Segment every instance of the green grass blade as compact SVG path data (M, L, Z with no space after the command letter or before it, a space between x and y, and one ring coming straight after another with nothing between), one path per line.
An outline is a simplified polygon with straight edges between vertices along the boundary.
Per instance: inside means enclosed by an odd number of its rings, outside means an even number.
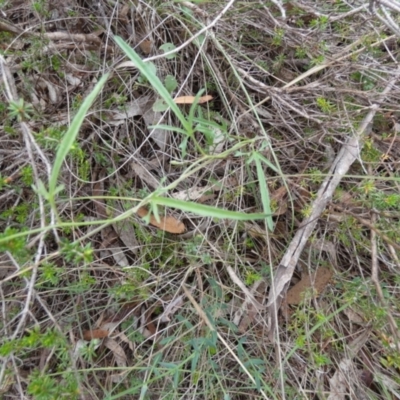
M268 217L266 214L260 213L244 213L220 209L220 208L210 206L191 202L163 197L156 196L151 198L151 202L156 204L178 209L183 211L192 212L198 215L206 217L213 217L223 219L241 220L243 221L264 219Z
M261 154L257 153L257 158L262 161L270 168L277 173L278 173L282 172L267 159L263 156Z
M171 109L182 124L186 131L190 128L187 121L179 108L175 103L170 95L168 91L160 80L148 66L141 58L121 37L115 36L114 38L116 43L120 47L136 66L142 75L146 77L157 93L167 104Z
M187 135L187 132L183 129L168 125L162 124L158 124L160 125L151 125L147 127L150 129L160 129L164 130L169 131L180 133L186 135Z
M82 104L72 122L70 127L63 138L57 152L51 174L49 185L49 194L52 199L55 195L57 182L60 170L64 161L70 150L79 132L80 128L89 109L99 93L108 79L108 74L105 74L98 82L91 93L87 97Z
M270 198L268 188L266 183L266 179L261 163L260 159L257 153L254 153L254 161L256 165L257 174L263 207L263 209L267 216L266 220L268 228L272 231L274 230L274 225L272 217L272 213L270 205Z
M190 108L188 119L188 123L189 122L192 127L193 125L193 120L195 116L195 112L197 107L198 107L199 100L201 96L204 92L205 90L203 89L199 91L195 97L195 98Z

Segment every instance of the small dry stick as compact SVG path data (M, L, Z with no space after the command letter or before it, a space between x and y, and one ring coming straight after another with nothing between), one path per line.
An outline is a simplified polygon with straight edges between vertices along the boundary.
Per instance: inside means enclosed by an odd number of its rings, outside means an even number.
M241 289L246 296L246 301L245 299L244 305L246 305L250 302L255 306L257 310L262 310L264 307L255 299L253 295L246 286L235 273L231 266L227 266L227 271L230 276L231 280Z

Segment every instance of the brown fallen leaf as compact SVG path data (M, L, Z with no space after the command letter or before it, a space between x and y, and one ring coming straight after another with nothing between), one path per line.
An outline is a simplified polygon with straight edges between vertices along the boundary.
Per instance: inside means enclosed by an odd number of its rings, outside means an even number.
M363 316L363 315L360 309L359 311L356 306L350 306L342 311L346 315L350 322L358 325L362 326L366 325L367 321Z
M152 214L150 217L150 224L160 229L170 233L179 234L185 232L186 228L182 222L171 216L160 216L160 222L157 221L155 217ZM142 218L146 217L148 215L148 211L145 207L141 207L136 214Z
M285 186L281 186L281 187L271 193L271 201L272 201L279 206L277 208L274 212L274 216L279 216L285 214L287 210L288 206L288 202L285 198L287 193L287 190Z
M171 317L181 308L184 303L185 299L185 295L182 295L177 297L166 305L163 312L160 316L159 318L160 322L169 322L171 321Z
M141 50L145 55L149 55L151 53L153 46L153 41L149 39L145 39L147 40L142 40L139 44L139 46Z
M89 341L95 339L100 339L108 337L110 332L109 331L109 330L98 329L94 329L92 330L87 330L83 332L83 339L87 341Z
M106 347L113 353L115 360L116 363L118 367L123 368L127 366L127 357L124 350L118 343L115 339L106 338L103 343L105 347Z
M300 304L303 299L305 292L311 288L315 289L318 295L322 292L329 282L333 276L333 272L329 268L319 267L316 272L314 279L308 274L303 274L302 279L287 292L286 303L290 305L296 305Z
M195 96L181 96L176 98L175 97L174 102L177 104L193 104L195 99ZM198 104L206 103L207 102L213 99L214 98L210 95L206 95L199 98Z

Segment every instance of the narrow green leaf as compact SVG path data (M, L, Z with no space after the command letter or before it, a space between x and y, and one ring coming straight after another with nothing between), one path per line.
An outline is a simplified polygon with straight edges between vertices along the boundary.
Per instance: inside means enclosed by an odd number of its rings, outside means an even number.
M185 158L187 154L187 150L188 136L185 136L182 141L179 146L179 147L181 150L182 157L183 159Z
M259 158L257 152L254 155L254 161L256 165L258 181L259 181L259 185L263 207L264 212L268 215L266 218L267 225L271 232L274 230L274 226L272 217L272 213L270 205L270 200L268 188L266 182L266 178Z
M270 168L275 172L278 173L280 172L278 168L275 166L267 159L263 156L261 154L257 153L258 158L262 161Z
M168 125L162 124L158 124L160 125L152 125L147 128L154 129L162 129L168 131L177 132L182 134L185 135L188 133L184 130L183 129Z
M175 103L169 93L160 80L152 70L148 68L148 64L144 62L141 58L121 37L115 36L114 38L116 43L120 47L136 66L139 70L142 75L146 77L157 93L168 105L180 121L186 130L188 128L188 124L184 116L177 105Z
M34 190L44 198L45 198L47 201L49 197L49 193L48 193L44 184L42 180L39 179L37 183L37 186L33 185Z
M54 196L55 191L60 170L64 161L70 150L79 132L80 128L89 109L106 82L109 75L105 74L96 85L91 93L87 97L82 104L72 122L70 127L63 138L57 152L54 163L50 178L49 187L49 192L50 196Z
M178 387L181 379L181 373L179 369L177 367L174 373L173 382L173 386L176 391Z
M201 354L197 351L195 351L192 353L193 357L191 361L191 370L192 374L194 374L196 370L198 362L200 355Z
M147 390L148 392L148 387L147 383L143 383L143 386L142 386L139 400L145 399L146 398Z
M183 211L192 212L199 215L207 217L213 217L222 219L243 220L241 221L264 219L268 217L268 215L261 213L244 213L226 210L206 205L180 200L157 196L151 198L151 202L161 205L182 210Z
M57 186L54 191L54 195L56 195L65 189L65 185L64 184L60 184L62 185Z
M201 96L205 91L204 89L201 89L196 95L194 100L190 108L188 119L189 122L192 127L193 123L193 122L195 115L196 108L198 107L198 103Z

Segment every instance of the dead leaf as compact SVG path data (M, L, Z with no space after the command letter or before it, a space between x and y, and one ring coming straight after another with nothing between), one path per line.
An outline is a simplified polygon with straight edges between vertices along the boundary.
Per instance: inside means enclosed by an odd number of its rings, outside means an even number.
M140 164L136 162L132 162L130 166L131 166L131 170L133 175L137 176L143 181L147 184L153 189L157 189L160 185L160 184L154 176L145 166Z
M150 96L143 96L137 99L136 99L129 103L125 103L123 111L118 108L113 109L109 111L105 112L105 114L107 117L107 123L113 126L117 126L121 125L125 123L127 119L137 116L143 116L147 110L151 108L152 101Z
M171 316L177 312L181 307L183 305L185 296L184 295L180 295L172 301L165 307L164 311L160 317L160 322L170 322L171 318Z
M100 318L101 322L99 324L99 320L95 325L95 329L93 329L87 330L83 332L83 339L89 341L95 339L100 339L105 338L110 336L117 327L119 325L120 321L102 321L102 317Z
M292 305L296 305L300 304L303 299L305 292L311 288L315 289L317 293L317 296L322 292L333 276L333 272L329 268L319 267L316 272L314 278L307 274L303 274L302 279L294 286L287 292L286 303Z
M334 243L324 238L318 238L318 239L311 241L310 245L313 248L320 251L324 251L328 253L330 257L330 260L333 264L335 267L337 264L336 249Z
M190 189L180 191L172 194L172 197L176 199L183 200L190 200L195 201L202 197L206 192L212 190L214 186L210 185L212 186L200 187L196 186L189 188Z
M104 342L105 347L112 351L113 354L117 365L123 368L127 366L127 357L122 347L113 339L107 338Z
M270 198L271 196L271 201L275 201L279 202L282 201L287 192L287 188L284 186L282 186L272 192Z
M59 102L60 94L58 89L55 85L48 81L43 78L39 78L37 84L40 89L45 90L47 89L49 102L52 104L56 104Z
M128 344L129 348L133 351L135 347L134 343L126 336L124 332L121 332L117 334L117 337L123 342L127 344Z
M136 64L134 62L130 61L125 61L123 62L122 62L115 67L118 68L128 68L132 67L133 68L137 68Z
M112 255L114 259L117 264L118 265L122 267L126 267L130 265L130 264L127 258L124 253L124 250L120 247L108 247L107 249Z
M152 128L150 136L155 142L160 149L160 150L164 151L167 145L168 140L169 136L169 132L163 129L157 128ZM158 125L162 118L162 112L155 112L152 107L149 107L143 115L143 118L147 126L151 126Z
M115 374L111 374L109 378L110 382L115 383L121 383L126 377L129 372L127 371L123 371L123 372Z
M213 192L218 192L225 189L237 186L237 182L236 178L231 177L231 178L227 177L213 184L202 187L198 186L194 186L187 189L176 192L171 195L173 198L186 201L188 200L200 202L199 200L208 192L211 196Z
M329 381L330 389L330 393L328 399L331 400L345 400L348 394L349 388L348 390L349 384L349 376L351 376L352 369L354 369L353 361L349 359L345 359L340 362L339 367L332 378Z
M66 79L70 86L71 86L74 88L75 88L81 85L82 81L82 80L70 73L66 73L65 76Z
M129 220L125 219L113 224L112 225L116 233L127 248L134 254L136 254L139 248L139 244L136 238L136 233L134 228L132 224ZM115 210L113 210L113 214L114 218L120 215L124 212L123 206L120 204L115 204Z
M87 341L89 341L95 339L101 339L107 337L109 337L108 336L110 332L107 330L97 329L93 329L95 330L87 330L83 332L83 339Z
M113 126L118 126L126 123L127 119L137 116L142 116L147 126L158 125L162 118L162 113L153 111L154 100L149 96L142 96L136 99L131 102L124 104L124 108L122 112L119 107L108 111L104 111L103 113L107 118L107 123ZM164 151L169 137L168 133L169 132L163 129L155 128L151 131L151 137L160 148L160 149Z
M150 224L160 229L170 233L179 234L185 232L186 228L184 224L175 218L171 216L160 216L160 222L157 221L155 217L152 214L150 217ZM137 213L142 219L148 215L148 210L142 206Z
M174 102L177 104L193 104L195 100L195 96L181 96L176 98L175 97ZM199 98L198 104L202 104L207 102L213 99L214 98L210 95L206 95Z
M354 339L348 346L348 352L347 357L341 360L334 375L329 380L330 393L327 400L344 400L349 398L349 391L352 392L356 389L351 387L358 381L356 377L358 369L352 359L360 350L365 344L368 339L370 333L370 329L364 331L364 333Z
M197 201L198 203L202 204L209 201L213 200L217 197L216 196L215 194L210 194L208 195L204 195L200 197Z
M351 306L343 310L343 311L349 320L351 322L358 325L362 326L366 325L366 321L365 320L362 316L362 313L358 312L356 307L351 307Z
M244 222L244 226L247 233L253 238L265 238L266 236L266 234L265 229L260 227L260 226L253 222Z
M222 153L223 150L227 141L227 138L223 131L219 129L213 129L214 133L213 144L213 152L214 154L218 154Z
M274 216L279 216L285 214L287 210L288 206L288 202L286 198L287 190L286 186L281 186L281 187L277 189L272 193L271 194L271 201L274 201L278 206L278 207L274 212Z

